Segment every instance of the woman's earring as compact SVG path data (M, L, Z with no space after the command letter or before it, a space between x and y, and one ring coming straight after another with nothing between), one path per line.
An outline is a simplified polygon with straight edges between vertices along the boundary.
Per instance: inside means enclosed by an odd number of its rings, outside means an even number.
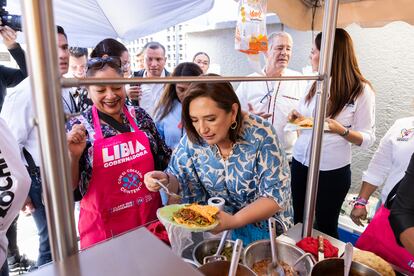
M235 130L236 129L238 124L237 125L237 121L235 121L231 124L230 128L233 130Z

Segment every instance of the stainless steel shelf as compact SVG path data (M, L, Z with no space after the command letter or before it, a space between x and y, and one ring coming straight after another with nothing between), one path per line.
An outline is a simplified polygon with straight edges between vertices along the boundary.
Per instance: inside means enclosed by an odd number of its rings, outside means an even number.
M171 250L144 227L131 231L106 242L103 242L77 254L67 257L62 261L53 263L45 266L30 274L30 276L76 276L97 275L101 276L128 275L143 275L148 276L171 275L176 275L201 276L202 274L183 261L177 256L173 254Z

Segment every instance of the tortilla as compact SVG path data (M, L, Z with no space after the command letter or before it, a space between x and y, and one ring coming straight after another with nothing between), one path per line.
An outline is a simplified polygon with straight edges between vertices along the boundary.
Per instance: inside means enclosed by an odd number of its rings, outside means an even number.
M396 275L391 265L386 261L377 255L371 252L367 251L359 250L355 250L353 253L353 260L357 262L359 262L368 266L380 273L381 275L388 276L394 276Z
M173 218L176 223L195 227L212 225L216 220L215 216L219 210L216 206L205 205L191 204L184 207L173 213Z
M292 122L292 123L297 125L301 127L313 127L313 118L309 118L305 117L306 118L298 118L293 121Z

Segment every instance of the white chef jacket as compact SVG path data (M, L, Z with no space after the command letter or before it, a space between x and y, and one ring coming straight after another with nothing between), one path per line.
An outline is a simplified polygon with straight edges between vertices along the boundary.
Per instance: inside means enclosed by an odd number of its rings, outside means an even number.
M142 94L141 98L139 102L140 107L144 109L151 117L154 117L154 110L158 103L164 89L164 84L141 84ZM161 77L162 78L166 76L165 72L165 68L162 72ZM144 78L148 77L147 76L147 71L145 71L143 77Z
M27 164L22 152L22 148L25 147L33 157L33 159L37 166L41 165L40 158L40 151L38 141L37 132L34 126L33 120L35 115L33 98L31 91L30 78L26 78L14 89L12 93L7 94L5 98L4 104L1 112L0 117L4 119L15 138L21 150L21 158L26 166Z
M375 141L375 94L369 85L365 85L364 90L354 103L347 104L339 114L334 119L347 128L354 131L358 131L363 137L361 148L365 149L371 146ZM326 171L341 168L351 163L351 143L338 134L325 132L323 138L321 149L320 171ZM302 130L294 147L293 156L296 160L306 166L309 166L311 149L312 130ZM316 101L316 94L307 105L305 101L306 96L301 99L298 110L304 117L314 117ZM309 89L312 87L309 84Z
M376 186L383 186L381 194L381 199L383 203L392 189L404 176L408 166L411 157L414 151L414 117L406 117L408 118L397 119L382 139L377 150L370 161L368 168L363 174L362 180Z
M7 256L8 241L6 235L8 229L22 207L24 202L27 197L30 186L31 180L25 167L20 158L20 150L14 138L10 133L10 130L4 120L0 118L0 181L2 189L0 193L3 204L0 207L0 264L3 264Z
M242 82L239 86L236 92L243 110L248 110L248 103L252 104L255 112L264 112L273 114L273 118L272 117L268 119L271 123L273 119L273 124L276 130L276 133L280 142L284 148L289 160L291 160L293 146L297 138L297 132L285 131L284 128L287 122L287 117L291 110L298 108L299 100L305 95L307 83L306 81L268 81L266 82ZM300 76L301 73L288 69L284 69L282 76ZM261 75L254 73L248 76L262 76L266 74L263 71L263 75ZM273 97L265 96L270 93Z

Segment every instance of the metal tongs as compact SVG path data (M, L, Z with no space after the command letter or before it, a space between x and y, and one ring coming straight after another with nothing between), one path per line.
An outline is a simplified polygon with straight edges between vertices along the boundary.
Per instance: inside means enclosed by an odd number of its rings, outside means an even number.
M323 236L319 235L321 236L318 236L318 262L322 261L323 259L324 261L324 255L325 251L324 244L324 240Z
M269 265L267 270L267 274L269 275L273 275L273 271L274 272L278 273L275 275L284 276L286 275L282 266L280 266L278 258L278 251L276 241L276 222L275 218L271 217L268 220L269 228L270 240L272 257L272 261Z
M169 189L157 179L154 178L153 180L170 196L180 199L181 197L181 196L175 193L169 191Z
M224 260L222 261L227 261L227 258L223 255L221 255L222 250L224 249L229 230L227 230L223 232L219 245L215 254L213 255L204 257L203 261L203 265L204 264L211 262L219 261Z

